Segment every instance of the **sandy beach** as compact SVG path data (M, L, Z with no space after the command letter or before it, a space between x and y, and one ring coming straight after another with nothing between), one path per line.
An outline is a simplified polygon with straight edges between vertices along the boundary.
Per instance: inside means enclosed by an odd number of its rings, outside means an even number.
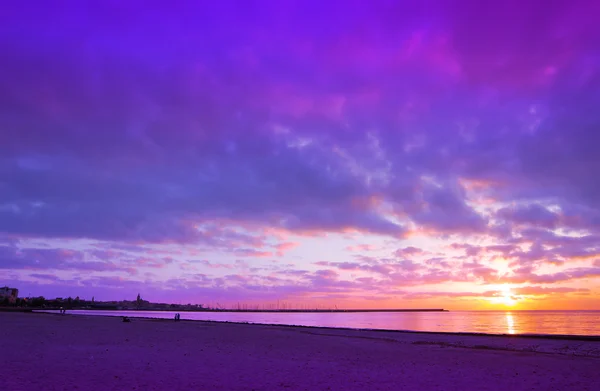
M0 344L3 360L0 370L3 389L15 391L26 390L337 390L597 390L600 379L600 342L590 341L410 333L217 323L210 322L133 319L131 323L123 323L120 318L0 312L1 325Z

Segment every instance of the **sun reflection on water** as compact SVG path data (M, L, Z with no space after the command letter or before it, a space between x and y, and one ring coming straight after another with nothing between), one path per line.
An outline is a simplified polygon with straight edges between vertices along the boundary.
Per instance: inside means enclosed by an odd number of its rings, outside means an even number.
M515 334L514 319L512 313L508 312L506 314L507 330L508 334Z

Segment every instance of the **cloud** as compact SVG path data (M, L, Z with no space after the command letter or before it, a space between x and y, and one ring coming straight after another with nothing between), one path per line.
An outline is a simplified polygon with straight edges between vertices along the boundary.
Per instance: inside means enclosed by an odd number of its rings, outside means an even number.
M72 250L56 249L19 249L14 247L0 246L0 256L3 261L0 265L2 269L36 269L40 270L49 269L55 269L77 265L79 261L83 261L83 254Z
M550 295L568 293L575 293L577 292L582 293L589 292L589 289L580 288L560 287L554 287L532 286L522 287L513 289L513 292L518 295L534 295L532 296L541 295Z
M299 243L295 242L285 242L277 244L274 247L279 255L282 255L286 252L295 248L299 246Z
M485 298L502 297L505 292L498 290L490 290L482 292L456 291L449 292L447 291L416 292L406 293L404 296L412 299L438 297L463 298ZM525 287L516 288L512 289L512 293L518 298L521 296L539 296L558 295L574 293L586 293L590 291L588 289L564 287L523 286Z
M159 258L133 258L126 255L112 252L98 251L85 252L68 249L22 248L0 246L0 269L17 270L33 270L53 272L62 271L70 271L87 273L92 272L107 272L122 273L128 275L136 275L140 269L149 268L162 268L174 262L172 258L167 257Z
M13 247L17 245L20 239L6 235L1 235L0 233L0 244L8 246L13 246Z
M411 216L414 222L426 229L432 229L439 232L468 233L485 231L487 226L485 219L481 216L466 203L465 195L456 184L441 186L425 182L423 185L424 188L421 195L421 207Z
M517 224L524 224L549 228L554 228L559 221L560 217L559 215L550 211L544 206L537 204L530 205L526 205L509 208L504 208L499 211L498 215L505 220L507 220Z
M237 249L239 250L235 250L234 254L244 257L271 257L274 255L272 252L264 251L260 251L253 249Z
M560 272L544 274L538 274L531 272L531 269L523 269L514 274L513 276L504 277L501 279L508 282L521 283L529 282L534 283L556 283L586 278L593 278L600 277L600 268L596 267L579 267L564 270Z
M411 246L394 251L394 255L397 257L404 258L411 257L417 255L421 255L425 253L422 249Z
M53 282L60 281L60 277L59 279L57 276L50 274L33 273L28 276L37 279L51 281Z
M373 251L377 249L377 246L369 244L357 244L359 245L349 246L345 249L351 252L366 252Z
M287 272L300 278L311 263L320 259L340 274L352 272L411 286L456 281L486 284L502 278L529 283L549 283L595 277L600 246L600 187L594 176L600 164L597 152L600 90L598 43L600 36L594 17L599 5L586 1L548 5L511 1L500 6L470 2L451 7L438 2L422 6L416 2L388 3L266 2L247 7L218 2L167 7L140 7L138 3L83 5L75 2L63 8L41 4L35 14L18 2L6 6L0 20L0 50L3 54L0 145L0 244L2 270L65 270L136 277L137 270L178 270L182 279L195 269L223 273L236 257L252 258L250 287L269 289L270 257L294 263ZM349 282L317 275L312 285L292 289L325 289L326 281L341 291ZM343 249L374 256L340 258ZM347 289L371 289L371 284L358 282ZM210 263L186 264L187 259L210 259ZM87 245L115 253L93 253ZM344 235L358 241L338 243ZM523 270L512 276L506 269Z
M0 177L10 186L0 203L13 206L1 211L0 230L51 237L82 237L109 240L196 242L206 239L196 228L197 222L216 217L255 221L295 231L333 231L356 230L399 237L406 231L402 224L390 220L371 205L357 206L356 200L399 187L388 178L374 179L369 175L386 166L404 163L390 161L377 133L341 138L335 132L315 133L307 129L327 127L327 119L309 108L300 119L287 116L285 110L273 119L266 119L257 103L273 107L272 91L282 88L281 76L292 70L273 72L260 59L271 55L270 49L259 44L248 54L243 36L228 43L231 55L202 55L194 60L165 55L159 47L124 52L115 46L101 44L106 40L89 25L85 34L90 45L98 50L84 53L68 36L55 36L46 43L52 54L14 44L5 48L16 76L6 80L10 98L22 104L9 121L23 130L7 136L4 146L12 151L0 166ZM443 230L481 228L481 220L461 200L455 190L427 188L422 195L433 210L420 210L412 219L418 223ZM342 101L353 106L353 95L360 99L361 87L348 86L345 78L356 77L360 63L343 78L338 67L323 66L323 56L318 56L319 61L306 65L322 67L322 72L338 80ZM45 91L27 102L19 94L25 84L35 83L34 64L41 55L46 65ZM271 72L275 77L247 85L241 94L228 87L231 76L246 84L250 75L240 59L254 58L259 72ZM316 83L299 78L288 83L291 89L281 104L299 94L318 100L324 93ZM419 56L430 62L428 51L440 49L427 38L420 40ZM173 30L167 29L176 47L194 46ZM123 45L134 45L148 35L129 34ZM31 33L42 38L49 25L39 22ZM79 8L74 8L64 28L77 23ZM52 138L39 128L44 124L56 124ZM392 55L386 53L384 62L375 67L391 67ZM169 63L167 75L162 73L159 58ZM213 110L197 111L192 108L201 103ZM294 43L279 55L294 54ZM416 176L406 185L414 187L420 181ZM102 126L108 120L104 113L111 113L111 126ZM69 46L69 55L54 54ZM114 32L129 28L117 23ZM129 67L117 68L115 63L128 63ZM166 83L174 78L187 83ZM101 166L113 174L103 176ZM167 99L179 101L176 109ZM453 205L452 216L444 208ZM275 132L278 127L292 131ZM294 40L294 31L285 31ZM209 32L208 25L199 29ZM341 55L357 54L341 51Z

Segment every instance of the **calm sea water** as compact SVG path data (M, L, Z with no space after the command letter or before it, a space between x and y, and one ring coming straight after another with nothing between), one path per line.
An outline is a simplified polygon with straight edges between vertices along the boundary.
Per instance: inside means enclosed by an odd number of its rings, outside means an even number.
M600 336L600 311L454 311L450 312L413 312L398 313L384 312L362 313L246 313L224 312L181 312L181 319L292 325L379 329L446 332L468 332L498 334L548 334L591 335ZM173 319L175 312L155 311L95 311L76 310L67 312L72 314L164 318Z

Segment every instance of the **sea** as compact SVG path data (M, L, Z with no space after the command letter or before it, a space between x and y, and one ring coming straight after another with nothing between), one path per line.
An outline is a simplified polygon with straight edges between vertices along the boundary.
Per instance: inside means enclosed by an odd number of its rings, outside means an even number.
M535 334L600 336L600 311L464 311L430 312L319 312L296 313L276 312L229 312L180 312L181 320L232 322L283 325L293 325L361 329L376 329L410 331L499 334ZM177 312L163 311L136 311L70 310L68 314L102 316L118 316L173 319Z

